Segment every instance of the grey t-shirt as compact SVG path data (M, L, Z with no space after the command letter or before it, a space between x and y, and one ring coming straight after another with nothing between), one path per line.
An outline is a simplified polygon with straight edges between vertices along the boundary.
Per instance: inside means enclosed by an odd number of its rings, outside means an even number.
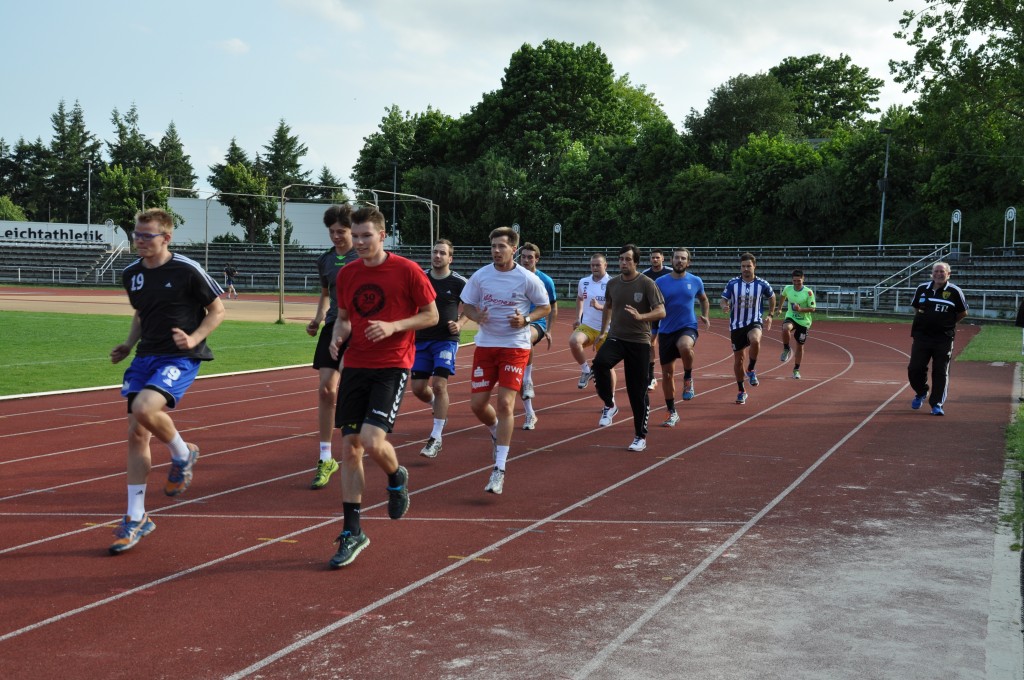
M605 305L611 304L611 317L609 335L622 341L651 344L651 321L637 321L624 309L628 305L634 307L639 313L646 313L665 303L663 295L653 279L643 275L638 275L630 281L624 281L620 275L610 280L607 285Z

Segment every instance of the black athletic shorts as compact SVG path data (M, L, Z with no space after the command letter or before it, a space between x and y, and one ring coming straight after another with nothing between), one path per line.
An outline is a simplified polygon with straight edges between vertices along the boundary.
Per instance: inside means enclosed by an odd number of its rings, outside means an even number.
M335 427L342 429L342 435L357 434L365 422L391 433L404 395L409 373L405 368L352 368L344 367L341 373L341 381L335 415Z
M330 353L330 343L333 331L333 322L323 326L318 337L317 345L315 350L312 367L317 370L321 368L332 368L339 371L343 354L348 344L348 340L341 346L338 360L333 359Z

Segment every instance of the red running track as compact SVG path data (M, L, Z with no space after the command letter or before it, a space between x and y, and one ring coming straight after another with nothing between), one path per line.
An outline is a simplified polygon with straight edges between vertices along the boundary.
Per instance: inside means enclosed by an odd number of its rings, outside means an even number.
M678 403L682 420L675 429L660 428L665 409L660 387L653 393L648 451L628 453L633 428L625 395L619 390L620 415L611 428L596 428L600 405L592 388L577 390L578 369L564 345L568 326L557 327L555 348L538 352L534 376L540 420L536 431L515 430L504 495L484 494L491 461L489 437L469 411L467 369L473 347L461 350L442 454L433 462L417 455L431 423L428 408L407 394L393 439L410 474L411 510L400 522L386 519L384 473L368 465L363 525L373 544L347 569L327 568L341 524L339 480L317 493L308 489L316 456L314 371L290 370L199 380L175 414L176 424L202 451L191 490L174 500L159 492L168 463L164 447L155 445L148 507L158 529L123 556L108 556L111 528L124 509L124 403L114 390L0 402L0 666L7 678L336 678L980 677L985 670L994 527L1003 465L1003 429L1011 413L1013 366L955 363L945 418L910 409L905 377L908 326L818 321L812 331L800 381L789 378L792 364L778 365L778 333L767 336L758 368L762 379L745 406L736 405L727 333L720 320L697 344L696 400ZM966 343L976 329L964 327L957 344Z

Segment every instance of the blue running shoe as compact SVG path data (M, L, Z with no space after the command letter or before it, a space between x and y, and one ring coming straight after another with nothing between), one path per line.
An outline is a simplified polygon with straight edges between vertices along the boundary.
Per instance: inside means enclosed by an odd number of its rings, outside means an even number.
M915 395L915 396L911 403L911 408L915 410L920 409L924 402L927 397L927 393L919 395Z
M746 375L747 375L748 381L751 386L758 386L759 382L758 377L757 379L756 371L748 371Z
M931 414L934 416L944 416L944 411L941 405L936 405L932 407Z
M114 532L116 539L109 548L110 554L115 555L128 550L135 546L141 538L152 532L155 528L155 524L146 513L139 521L131 521L129 516L125 516L117 526Z
M747 400L747 392L739 392L735 404L745 404Z

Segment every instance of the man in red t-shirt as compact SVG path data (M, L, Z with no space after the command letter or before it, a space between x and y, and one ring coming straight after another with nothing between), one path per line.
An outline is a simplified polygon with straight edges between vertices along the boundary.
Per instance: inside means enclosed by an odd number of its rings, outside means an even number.
M370 542L360 526L360 511L365 479L362 460L365 453L388 474L388 512L392 519L400 519L409 508L408 471L399 465L394 448L387 440L387 434L392 431L415 355L415 331L437 324L436 293L420 267L414 262L384 250L385 216L374 208L363 208L352 214L352 241L360 259L342 268L337 275L338 314L332 334L331 353L336 356L344 342L348 340L335 416L335 425L343 431L341 468L344 527L337 541L339 548L329 564L334 569L350 564Z

